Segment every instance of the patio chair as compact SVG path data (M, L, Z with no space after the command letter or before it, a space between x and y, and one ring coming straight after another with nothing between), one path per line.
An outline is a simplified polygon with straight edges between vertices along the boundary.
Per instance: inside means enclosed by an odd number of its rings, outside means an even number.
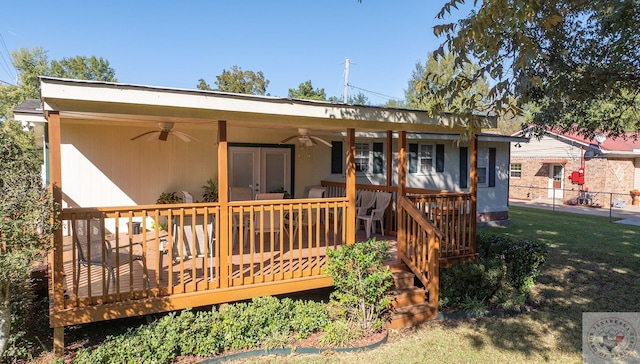
M204 215L196 215L195 220L195 236L193 232L193 216L189 215L185 215L183 219L183 226L180 230L180 216L174 216L173 220L172 239L173 237L172 258L174 261L179 260L182 255L182 259L203 258L203 269L205 266L205 243L208 244L209 257L212 258L215 256L214 245L215 240L214 227L214 215L210 213L207 217L207 234L205 238L204 225ZM213 275L213 266L210 261L209 268L211 278ZM160 264L162 267L162 254ZM194 237L195 239L195 252L194 249ZM182 241L182 251L180 250Z
M324 198L325 190L325 188L315 187L310 189L309 188L308 197L309 198Z
M76 245L77 253L77 257L76 262L77 266L75 279L75 286L79 288L79 283L81 271L81 267L84 266L89 270L91 266L96 266L103 267L107 272L106 290L109 291L109 286L111 281L115 284L116 280L114 263L115 257L110 242L105 237L104 219L91 218L93 219L84 219L72 220L73 239ZM140 260L143 265L143 270L146 276L147 286L149 288L149 277L146 262L143 255L136 254L132 255L133 260ZM129 263L130 254L123 252L119 252L118 261L120 265ZM133 245L141 245L139 242Z
M256 200L279 200L284 198L284 193L260 193L256 194Z
M356 228L360 227L359 226L359 222L358 217L361 216L366 216L374 206L376 201L376 191L364 190L359 193L359 203L356 203Z
M184 203L193 203L193 197L189 192L185 191L181 191L181 192L183 195L183 199Z
M365 231L367 239L369 239L375 228L375 222L379 220L382 235L384 235L384 222L383 218L387 207L391 201L392 195L391 193L383 192L376 192L375 207L369 213L357 216L358 222L361 220L366 223L365 227Z
M229 190L229 201L244 201L253 200L253 189L249 187L230 187Z
M245 224L245 246L249 241L251 232L254 236L262 233L267 234L274 233L275 242L274 243L279 241L279 234L281 230L281 211L278 210L270 211L265 210L264 212L255 211L254 216L253 231L251 231L251 224ZM257 248L262 239L258 238L255 245ZM272 229L272 222L274 227ZM262 216L262 223L261 220L261 214ZM273 223L272 221L272 215L273 216Z

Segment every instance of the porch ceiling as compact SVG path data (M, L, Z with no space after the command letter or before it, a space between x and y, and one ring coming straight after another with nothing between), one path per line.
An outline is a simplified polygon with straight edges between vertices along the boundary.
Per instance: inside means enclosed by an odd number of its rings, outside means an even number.
M337 131L354 128L360 131L379 131L394 130L459 133L466 125L456 124L453 118L433 118L421 111L341 104L250 95L242 95L207 91L163 88L146 86L67 79L40 78L41 96L45 112L58 111L63 120L77 120L92 121L114 125L131 125L137 123L154 124L164 121L197 125L207 125L225 119L229 125L249 127L290 128L306 127L316 130ZM484 118L484 123L489 127L492 120Z

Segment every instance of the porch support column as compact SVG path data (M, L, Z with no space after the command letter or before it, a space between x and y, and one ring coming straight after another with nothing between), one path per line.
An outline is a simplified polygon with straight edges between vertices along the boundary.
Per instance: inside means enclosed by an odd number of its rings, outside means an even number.
M476 238L477 216L477 173L478 151L478 141L477 134L474 133L469 141L470 157L470 174L469 172L470 180L469 191L471 198L470 215L469 220L470 240L470 254L476 254Z
M406 131L399 131L398 150L398 175L397 198L405 196L406 190ZM398 226L397 229L397 244L399 252L406 256L406 234L403 216L403 211L399 210L396 217ZM398 255L398 263L401 263L400 253Z
M229 200L228 195L229 190L228 185L228 150L226 121L220 120L218 123L218 198L220 206L220 230L219 234L220 254L220 284L221 288L225 288L229 286L229 264L231 251L229 248L232 243L232 238L229 229L229 211L228 204Z
M393 151L392 147L393 139L393 131L389 130L388 129L386 137L386 153L385 157L386 163L386 192L392 192L393 178ZM392 231L393 224L392 223L392 214L393 208L392 204L389 204L385 213L385 225L388 231Z
M353 245L355 242L355 223L356 225L355 219L356 181L355 158L355 129L350 127L347 131L347 135L346 139L347 143L346 152L346 196L348 201L347 214L347 218L346 245Z
M52 218L57 219L60 224L59 214L62 209L62 188L61 165L61 130L60 116L58 112L49 112L47 117L48 121L50 164L50 180L49 191L52 195L58 215ZM49 254L49 264L52 271L53 282L52 287L53 292L49 293L53 300L53 311L62 311L64 308L64 292L63 241L62 226L54 232L52 244L54 248ZM53 347L55 356L59 357L64 355L64 327L54 327Z

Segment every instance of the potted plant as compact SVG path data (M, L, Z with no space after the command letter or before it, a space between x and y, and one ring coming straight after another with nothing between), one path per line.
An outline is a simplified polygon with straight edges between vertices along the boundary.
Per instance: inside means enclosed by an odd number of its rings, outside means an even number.
M206 183L206 184L202 186L203 191L204 189L203 200L205 202L218 202L218 185L217 180L213 182L213 179L209 179Z
M182 198L178 196L176 192L162 192L156 202L156 204L171 204L180 203L184 202Z

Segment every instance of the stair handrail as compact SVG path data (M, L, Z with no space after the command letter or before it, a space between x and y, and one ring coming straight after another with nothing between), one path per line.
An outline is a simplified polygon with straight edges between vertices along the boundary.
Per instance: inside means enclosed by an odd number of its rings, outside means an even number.
M398 257L421 281L429 293L429 303L437 307L438 301L439 271L440 245L443 235L441 231L430 221L426 217L406 196L398 196Z

